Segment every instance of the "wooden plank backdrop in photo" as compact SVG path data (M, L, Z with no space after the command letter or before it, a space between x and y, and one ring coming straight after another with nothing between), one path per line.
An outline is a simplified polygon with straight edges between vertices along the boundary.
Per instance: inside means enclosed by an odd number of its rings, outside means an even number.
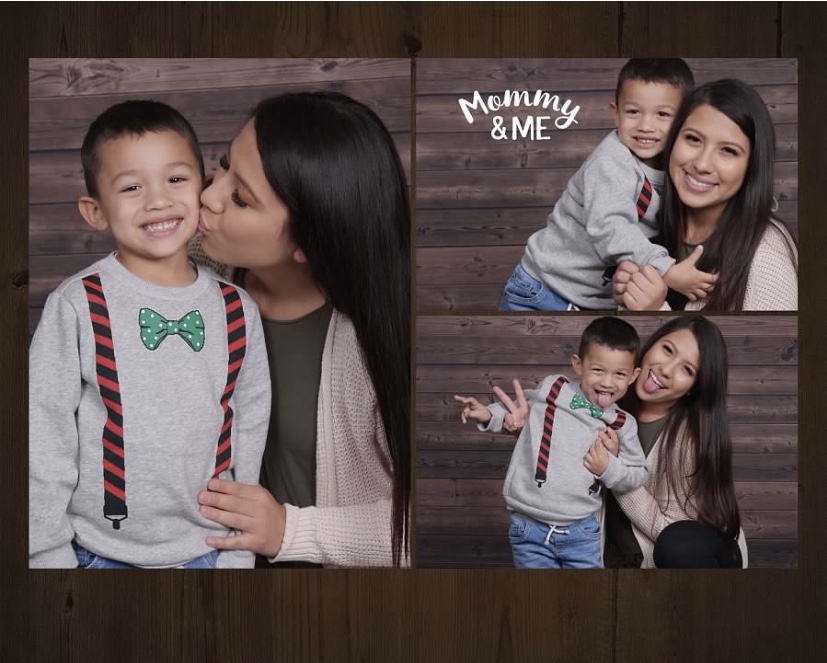
M520 3L61 3L5 3L0 6L0 53L3 113L0 128L3 227L0 244L0 387L4 396L0 417L6 471L0 484L0 659L4 661L333 661L582 661L592 663L638 663L652 661L818 661L827 649L827 631L824 627L827 538L825 531L827 458L825 393L827 294L821 273L827 236L827 187L823 186L827 58L827 8L817 3ZM739 572L671 571L519 572L511 570L373 570L253 572L35 572L27 570L27 424L28 200L28 57L122 57L505 58L674 57L798 58L800 219L801 269L799 412L798 568Z
M412 108L410 59L188 59L169 60L155 59L34 59L29 64L29 331L34 332L48 294L64 279L96 261L115 247L110 233L95 231L84 222L77 209L77 199L85 193L79 150L90 122L109 106L129 99L143 98L166 102L180 111L193 126L200 143L208 176L218 168L218 161L260 100L279 94L301 90L328 90L341 92L368 104L381 118L393 136L410 181Z
M626 59L422 59L417 64L416 109L417 311L497 311L505 282L522 256L528 237L543 226L569 180L614 125L608 105L614 101L617 76ZM798 90L796 60L760 59L686 59L698 85L722 78L739 78L754 86L767 104L776 132L775 194L779 202L778 214L797 235L798 219ZM504 91L543 91L559 97L558 108L567 100L580 107L575 123L564 129L554 129L554 120L562 116L551 107L513 106L486 114L482 109L470 110L474 121L469 125L457 101L472 101L474 93L503 96ZM512 118L526 124L528 117L548 116L545 141L522 137L512 140ZM501 117L508 138L496 140L492 137L492 116Z
M578 349L581 332L595 316L445 316L419 316L417 326L416 421L417 468L417 557L419 567L454 568L512 567L511 554L507 538L508 516L501 490L515 441L514 436L479 432L475 425L462 425L454 394L473 396L483 403L492 402L491 387L499 386L513 396L512 379L517 378L524 388L532 388L547 375L558 373L574 378L569 357ZM751 568L791 568L796 566L798 510L798 334L796 317L727 316L710 318L719 325L728 345L729 373L728 413L732 426L734 479ZM640 334L642 343L668 317L626 316Z

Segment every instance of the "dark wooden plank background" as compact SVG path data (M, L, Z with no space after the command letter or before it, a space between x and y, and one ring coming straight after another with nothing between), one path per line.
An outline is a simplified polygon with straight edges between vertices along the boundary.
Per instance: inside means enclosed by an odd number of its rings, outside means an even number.
M420 60L417 67L416 114L417 305L420 312L496 311L506 280L522 256L528 237L543 226L570 178L614 125L608 105L613 102L617 76L626 59L472 59ZM778 213L796 235L798 223L798 94L796 61L792 59L686 59L698 85L722 78L739 78L754 86L767 104L776 130L775 194L779 202ZM470 111L475 121L469 125L457 100L471 101L476 90L485 100L490 95L503 95L504 91L541 90L559 97L558 107L567 100L580 107L575 123L565 129L554 129L553 121L562 115L553 110L527 106L504 108L487 115L480 109ZM512 139L512 117L525 124L529 117L548 116L546 140ZM496 140L492 137L492 115L502 118L508 138Z
M0 368L4 401L0 416L7 470L0 488L0 588L0 661L124 660L233 661L270 659L296 661L520 661L540 657L546 660L604 662L747 660L751 661L820 660L827 646L825 582L827 493L820 486L827 471L825 388L827 295L820 273L827 236L827 196L821 163L827 136L824 120L827 44L823 32L827 10L813 3L491 3L139 3L2 4L0 10L3 116L0 131L3 230L0 245L0 305L3 311ZM27 398L27 259L28 57L464 57L510 58L672 56L694 57L799 58L799 164L801 261L799 413L799 568L727 573L610 571L546 574L505 571L303 571L240 574L28 572L27 567Z
M594 317L586 315L549 317L496 315L487 317L419 316L417 328L416 425L417 465L417 556L419 568L472 568L513 566L507 538L508 515L501 492L514 443L513 436L481 433L474 426L461 424L453 394L472 395L484 403L492 402L491 389L497 385L512 394L511 380L516 377L525 388L532 388L548 374L559 373L574 377L570 363L571 354L577 351L581 332ZM749 546L750 568L792 568L796 567L798 510L798 340L797 317L742 316L712 317L726 338L730 363L728 413L732 424L735 484L743 525ZM627 316L644 340L665 321L667 317Z
M165 102L180 110L193 126L200 141L207 174L213 173L229 142L248 118L253 107L262 99L287 92L320 89L339 91L366 103L381 117L394 137L410 181L412 108L410 59L111 59L32 59L29 67L29 330L33 333L48 294L65 278L85 267L115 248L110 234L92 230L77 211L77 199L86 193L80 163L80 145L91 121L107 107L128 99L145 98Z

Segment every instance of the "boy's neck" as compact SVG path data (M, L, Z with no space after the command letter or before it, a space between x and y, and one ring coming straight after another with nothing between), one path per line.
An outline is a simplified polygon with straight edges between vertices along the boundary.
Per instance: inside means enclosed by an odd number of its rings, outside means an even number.
M172 256L156 260L146 259L123 253L119 251L116 255L117 260L130 272L136 276L152 284L167 287L185 287L191 285L197 279L198 273L193 264L189 261L185 246L182 250Z

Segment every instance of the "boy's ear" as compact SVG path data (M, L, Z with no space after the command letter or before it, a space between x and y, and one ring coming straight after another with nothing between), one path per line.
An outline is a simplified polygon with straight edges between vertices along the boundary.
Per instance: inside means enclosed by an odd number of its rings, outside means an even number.
M576 354L572 354L571 359L571 364L573 369L578 376L582 376L582 365L581 358Z
M639 375L641 371L641 367L636 367L638 368L635 368L632 374L631 378L629 382L630 386L636 380Z
M618 111L617 106L615 102L610 102L609 107L615 127L619 126L618 125Z
M78 209L85 220L90 226L96 230L102 231L108 229L109 225L98 202L93 198L89 196L82 196L78 201Z

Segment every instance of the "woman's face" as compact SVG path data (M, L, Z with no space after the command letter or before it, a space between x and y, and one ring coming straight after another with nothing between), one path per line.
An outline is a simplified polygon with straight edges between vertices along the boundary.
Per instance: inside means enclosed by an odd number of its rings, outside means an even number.
M221 160L221 169L216 173L212 182L201 194L202 209L199 230L202 234L202 247L209 257L227 265L254 269L269 268L295 260L300 261L301 254L290 237L288 220L289 210L275 193L266 179L257 146L254 125L250 120L232 142L228 152Z
M736 123L710 105L702 105L695 109L686 119L673 146L669 160L669 175L683 204L691 209L708 211L720 215L728 202L740 189L744 181L750 157L750 141Z
M698 343L693 333L688 329L680 329L664 336L655 343L642 359L641 370L636 385L636 393L642 403L652 406L660 406L665 412L691 389L696 380L700 357Z

